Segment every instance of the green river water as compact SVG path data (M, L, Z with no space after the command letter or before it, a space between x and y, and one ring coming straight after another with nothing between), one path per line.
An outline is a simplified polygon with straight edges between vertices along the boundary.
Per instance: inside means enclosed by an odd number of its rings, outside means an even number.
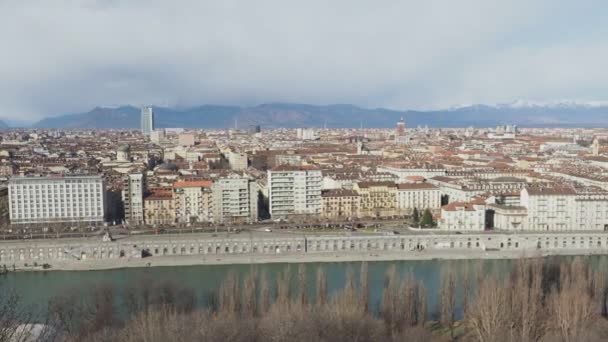
M0 276L0 291L14 291L20 295L23 304L44 310L52 297L76 292L76 288L85 289L101 284L109 284L115 286L119 299L121 289L146 282L157 282L170 281L181 286L192 288L197 296L198 306L204 306L209 293L217 291L223 279L231 272L238 274L241 280L254 266L259 273L265 272L272 288L278 274L288 267L293 276L294 282L298 272L299 264L262 264L253 266L245 265L215 265L133 268L93 271L14 272ZM515 262L510 260L418 260L411 261L368 262L371 307L377 308L382 296L384 277L388 268L393 264L402 277L411 276L423 282L427 290L430 310L435 308L441 273L444 268L452 268L460 275L467 269L482 269L483 274L506 274ZM343 287L347 272L353 272L355 281L359 280L360 262L342 262L340 263L305 263L307 282L311 296L314 296L316 272L319 267L323 268L327 275L329 293ZM608 263L608 256L585 257L594 265ZM565 260L572 260L568 257L561 257ZM117 305L121 307L120 298Z

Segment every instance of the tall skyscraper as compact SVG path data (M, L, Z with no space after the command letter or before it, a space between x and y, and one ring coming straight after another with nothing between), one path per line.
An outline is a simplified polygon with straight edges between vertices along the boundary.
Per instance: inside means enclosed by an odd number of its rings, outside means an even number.
M141 130L143 135L149 136L154 129L154 115L152 107L144 106L146 107L142 107L141 114Z

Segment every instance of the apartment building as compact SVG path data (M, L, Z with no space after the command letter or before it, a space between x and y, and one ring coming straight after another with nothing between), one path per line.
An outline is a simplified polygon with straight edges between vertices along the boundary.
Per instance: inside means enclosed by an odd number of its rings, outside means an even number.
M294 215L317 215L321 214L322 206L321 196L322 182L322 174L320 170L312 166L301 166L281 165L267 171L270 215L274 218L281 218Z
M386 181L375 182L373 181L358 182L354 186L354 190L360 195L360 216L365 217L384 217L393 216L398 214L397 205L397 188L394 182Z
M84 175L76 176L50 175L42 177L12 177L9 181L9 210L10 222L14 224L25 224L71 222L103 223L104 219L104 189L102 177L98 175Z
M249 177L237 174L231 174L227 176L216 180L212 184L214 221L220 223L245 223L256 222L258 219L258 193L259 191L257 183Z
M160 225L173 224L175 221L175 211L173 197L173 193L171 188L165 189L156 189L150 192L144 199L144 215L145 223L151 225Z
M202 181L178 181L173 184L173 196L176 222L181 223L210 222L214 222L213 207L212 182L208 180Z
M439 220L439 228L443 230L458 231L481 231L485 230L485 206L482 202L476 201L470 202L453 202L441 208L441 217Z
M330 190L326 190L321 193L323 206L322 215L324 218L335 219L347 219L359 217L360 201L360 197L357 191L345 189L334 189Z
M421 209L439 209L441 206L441 192L438 186L427 183L402 183L397 185L397 209L402 212L411 212L414 208Z
M128 224L140 224L144 223L144 201L143 201L145 186L145 179L143 173L133 173L126 176L123 181L122 199L124 207L125 222Z
M540 186L526 187L521 192L521 205L526 208L528 213L525 228L530 230L551 231L560 231L571 230L575 227L577 206L575 201L576 197L576 192L574 188L557 186L552 187Z

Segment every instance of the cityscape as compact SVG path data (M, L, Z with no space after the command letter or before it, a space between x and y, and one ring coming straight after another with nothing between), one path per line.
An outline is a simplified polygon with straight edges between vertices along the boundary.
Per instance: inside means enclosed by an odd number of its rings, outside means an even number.
M0 342L188 342L192 341L253 342L428 342L596 342L608 340L608 100L606 96L608 48L608 6L600 1L372 1L113 0L2 0L0 8Z

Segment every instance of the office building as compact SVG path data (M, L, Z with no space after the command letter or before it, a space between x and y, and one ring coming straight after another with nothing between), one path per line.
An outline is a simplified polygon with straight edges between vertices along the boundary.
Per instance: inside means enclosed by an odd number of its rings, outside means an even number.
M141 109L141 131L143 135L148 136L154 131L154 115L152 107L146 106Z
M51 175L43 177L12 177L9 181L9 211L11 224L20 224L75 222L100 223L104 222L104 190L102 176L91 176L87 175L77 176Z

